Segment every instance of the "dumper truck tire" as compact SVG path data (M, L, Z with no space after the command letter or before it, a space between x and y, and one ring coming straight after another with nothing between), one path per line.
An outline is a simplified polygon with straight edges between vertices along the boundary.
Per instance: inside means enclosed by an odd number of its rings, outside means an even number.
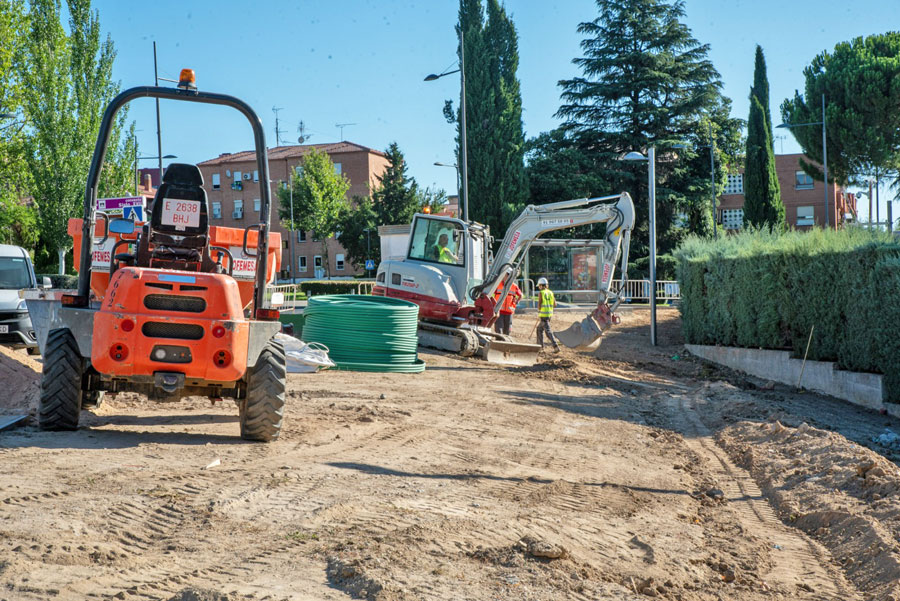
M39 406L39 427L43 430L77 430L83 394L81 385L84 369L84 363L73 335L68 329L55 329L48 333L43 356L43 368Z
M267 345L260 354L255 366L248 368L246 377L247 387L246 397L240 403L240 419L241 437L246 440L262 441L266 442L276 440L279 436L282 426L285 401L286 377L286 360L283 345L273 339Z

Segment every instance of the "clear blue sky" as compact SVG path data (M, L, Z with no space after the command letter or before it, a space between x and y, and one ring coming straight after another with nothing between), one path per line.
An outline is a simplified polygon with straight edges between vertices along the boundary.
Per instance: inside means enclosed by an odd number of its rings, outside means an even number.
M453 163L454 129L441 114L444 99L459 99L459 81L456 75L425 83L423 77L454 65L456 44L454 28L458 4L455 0L349 0L339 3L322 0L241 2L231 0L161 1L150 3L95 0L103 30L110 33L119 51L113 74L124 87L153 84L152 42L157 41L161 76L176 79L182 66L195 69L199 88L236 95L253 105L265 124L268 145L275 145L275 118L271 107L279 107L284 140L296 143L298 121L304 120L312 143L339 141L338 123L356 123L344 129L344 138L379 150L396 140L408 159L411 174L423 185L435 185L455 193L455 170L432 166L435 161ZM746 119L755 43L763 46L767 58L774 122L781 121L775 107L803 86L802 69L817 52L858 35L900 30L900 13L883 0L686 0L686 22L698 40L711 46L710 57L722 76L725 94L734 101L734 115ZM593 0L506 0L506 6L519 32L520 68L526 134L530 137L559 124L553 115L559 104L558 80L578 74L570 60L580 55L578 24L598 16ZM198 162L221 154L252 148L252 135L244 119L226 109L166 102L162 103L163 151L187 162ZM155 120L152 100L133 102L131 116L137 120L142 155L156 155ZM789 133L785 140L776 140L776 152L798 152L799 148ZM153 166L156 161L142 161L142 166Z

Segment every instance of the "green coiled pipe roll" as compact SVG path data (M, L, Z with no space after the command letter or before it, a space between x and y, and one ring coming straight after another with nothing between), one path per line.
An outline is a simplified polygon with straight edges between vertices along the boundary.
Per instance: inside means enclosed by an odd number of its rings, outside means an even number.
M317 342L329 347L329 357L335 362L338 369L355 371L417 373L425 370L425 363L417 357L417 338L418 306L410 302L387 297L358 295L324 295L310 298L304 313L304 323L301 337L304 342Z

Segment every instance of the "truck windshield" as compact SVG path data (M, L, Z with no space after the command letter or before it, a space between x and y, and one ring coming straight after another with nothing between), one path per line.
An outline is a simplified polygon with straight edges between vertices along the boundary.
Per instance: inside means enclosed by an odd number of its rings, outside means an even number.
M409 252L409 259L420 260L457 265L464 265L464 251L465 247L462 227L459 224L442 220L416 217L415 228L412 234L412 241Z
M30 277L25 259L21 257L0 257L0 289L22 289L31 287Z

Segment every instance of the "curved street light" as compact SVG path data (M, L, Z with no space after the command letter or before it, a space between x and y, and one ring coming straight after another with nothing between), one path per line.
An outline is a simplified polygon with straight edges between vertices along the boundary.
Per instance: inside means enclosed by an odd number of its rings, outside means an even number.
M649 146L647 155L633 151L623 156L620 160L629 161L648 162L649 202L649 266L650 288L649 296L651 324L650 337L652 346L657 346L656 301L656 197L655 174L655 164L656 150L655 146Z
M829 228L829 216L830 208L828 182L826 121L825 104L825 94L823 93L821 98L822 106L822 120L818 122L814 122L795 124L790 124L782 123L775 128L785 128L789 129L798 127L820 125L822 126L823 160L823 172L824 170L823 180L825 191L825 215L824 224L825 228ZM836 221L835 226L838 226Z
M460 73L461 86L460 103L460 163L460 188L457 193L460 198L462 221L468 221L468 193L467 160L466 96L465 79L464 35L462 29L460 29L460 59L459 68L438 74L432 73L425 77L424 81L434 81L442 77L455 73Z

